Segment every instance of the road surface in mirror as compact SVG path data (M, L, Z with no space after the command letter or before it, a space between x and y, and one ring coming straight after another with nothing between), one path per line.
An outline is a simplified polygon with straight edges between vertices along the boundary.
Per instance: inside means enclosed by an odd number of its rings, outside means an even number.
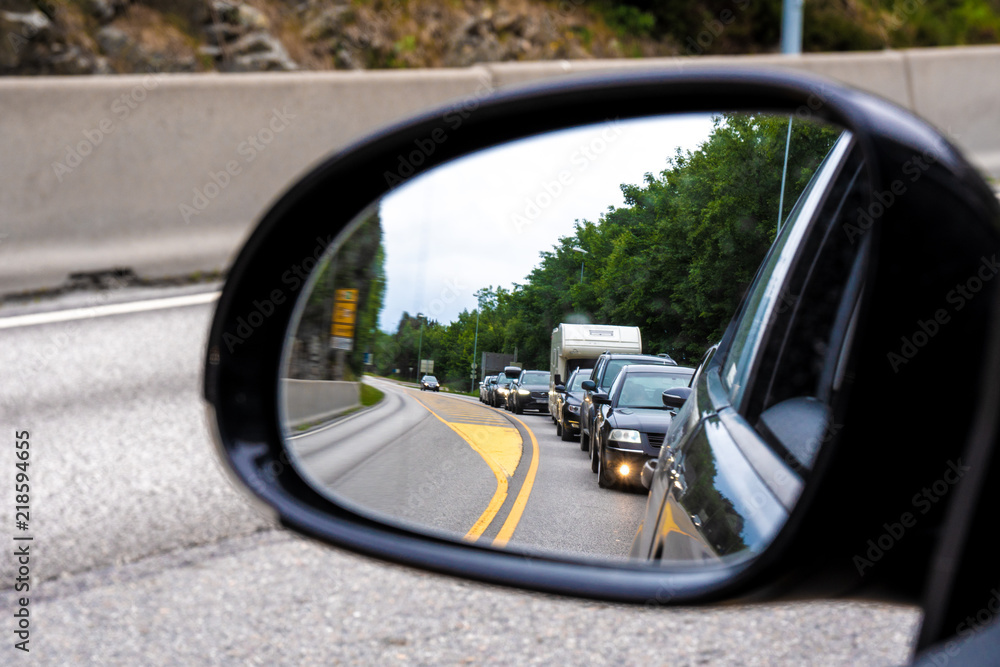
M399 173L385 173L389 192L346 226L323 257L313 264L288 335L280 391L286 442L295 466L314 487L357 511L413 529L484 544L619 559L627 558L648 504L641 471L656 464L665 435L679 407L664 405L662 391L684 385L707 348L718 340L785 218L837 137L836 129L783 116L717 113L618 120L528 138L467 156L407 180L408 168L421 154L401 155ZM760 546L754 522L679 515L673 529L698 545L688 550L704 560L715 557L714 540L696 534L701 525L735 527L727 544ZM715 489L720 512L742 506ZM657 366L641 376L621 372L628 364ZM580 386L594 367L597 395ZM739 470L739 466L709 466L705 470Z
M548 414L523 413L519 416L480 403L476 398L422 391L405 383L365 376L364 383L383 392L385 397L376 405L330 426L290 438L290 447L315 482L366 509L422 526L449 532L465 529L462 536L492 544L521 543L559 551L626 558L645 505L645 495L633 492L611 492L598 488L585 456L575 442L563 442L556 434Z

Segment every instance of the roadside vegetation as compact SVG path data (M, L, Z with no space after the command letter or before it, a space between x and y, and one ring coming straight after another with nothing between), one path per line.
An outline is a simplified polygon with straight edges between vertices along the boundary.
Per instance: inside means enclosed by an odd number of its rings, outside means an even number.
M384 393L378 389L362 382L360 383L360 402L363 407L368 407L381 401L384 397Z
M94 74L214 71L218 72L458 67L487 62L762 53L779 51L781 0L514 0L315 0L292 4L275 0L134 0L0 0L0 74ZM1000 40L1000 0L804 0L804 52L848 51L996 43Z

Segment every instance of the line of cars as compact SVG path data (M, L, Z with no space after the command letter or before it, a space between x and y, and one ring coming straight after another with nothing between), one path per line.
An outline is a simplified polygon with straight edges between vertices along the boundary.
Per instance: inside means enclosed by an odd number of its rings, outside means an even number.
M564 442L579 438L581 450L586 451L601 488L647 488L670 423L690 392L689 386L696 369L679 366L669 355L626 354L607 351L596 357L592 368L574 368L565 384L558 383L550 390L551 372L508 366L499 374L486 377L480 385L480 402L518 414L530 409L550 414L558 435Z
M549 371L533 370L523 370L515 366L508 366L499 374L486 377L480 386L480 402L496 407L502 407L516 414L522 414L525 410L548 411L548 403L550 376Z
M557 434L566 442L579 435L581 450L588 452L592 471L598 475L598 483L602 488L637 487L647 485L671 421L689 393L689 386L696 369L678 366L668 355L619 354L606 352L598 357L592 369L578 368L572 372L566 384L556 385L555 410L552 415Z

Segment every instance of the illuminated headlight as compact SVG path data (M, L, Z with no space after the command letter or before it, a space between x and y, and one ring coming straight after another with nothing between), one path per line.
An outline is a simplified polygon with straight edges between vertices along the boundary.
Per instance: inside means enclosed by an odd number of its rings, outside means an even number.
M570 413L575 414L579 414L580 410L580 406L576 405L567 405L567 408Z
M506 388L501 388L497 390L499 391L498 392L504 395L507 395L508 391Z
M623 464L618 468L618 473L623 477L627 477L630 472L630 468L627 464Z
M518 389L517 392L519 395L526 396L530 394L530 391L525 389Z
M641 444L641 436L638 431L629 429L613 429L608 437L611 440L628 443Z

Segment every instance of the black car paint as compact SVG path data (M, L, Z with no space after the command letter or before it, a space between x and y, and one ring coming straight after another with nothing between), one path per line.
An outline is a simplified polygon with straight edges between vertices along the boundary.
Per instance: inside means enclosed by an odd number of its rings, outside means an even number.
M587 368L579 368L574 370L564 386L566 391L556 393L556 411L555 415L558 422L557 433L565 442L580 436L580 412L584 391L580 389L573 389L574 384L580 375L589 376L593 369ZM575 413L571 408L576 407Z

